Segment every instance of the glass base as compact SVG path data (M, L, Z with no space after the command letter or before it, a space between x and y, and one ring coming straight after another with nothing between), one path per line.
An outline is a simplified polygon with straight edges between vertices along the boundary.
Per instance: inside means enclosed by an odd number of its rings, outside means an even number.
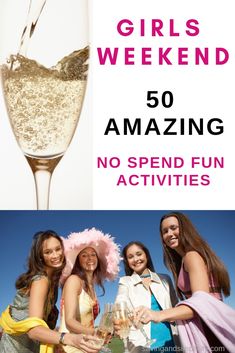
M112 350L107 346L103 346L100 350L99 352L102 353L112 353Z
M156 341L156 339L149 339L147 340L146 341L146 342L144 346L145 347L146 347L150 348L152 344L154 344Z

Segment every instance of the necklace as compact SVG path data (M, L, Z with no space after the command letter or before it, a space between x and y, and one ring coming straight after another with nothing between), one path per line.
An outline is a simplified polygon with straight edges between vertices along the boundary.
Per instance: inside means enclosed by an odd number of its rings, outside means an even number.
M149 274L144 274L139 276L142 278L150 278L152 276Z

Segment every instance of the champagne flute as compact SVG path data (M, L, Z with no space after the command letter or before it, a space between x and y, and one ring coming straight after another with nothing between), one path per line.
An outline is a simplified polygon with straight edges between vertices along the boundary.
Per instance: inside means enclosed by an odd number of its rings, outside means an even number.
M100 352L111 353L112 351L108 347L106 344L107 340L113 335L114 328L113 327L113 316L112 309L113 305L110 303L106 304L105 303L105 307L104 312L100 320L99 326L95 329L95 336L101 340L103 346L100 351Z
M134 310L135 308L133 304L129 298L128 302L124 301L127 309L128 317L130 320L130 321L135 328L141 332L144 337L146 342L145 343L144 347L148 348L157 341L155 340L157 339L153 339L149 338L145 331L142 323L138 323L138 325L136 325L135 320Z
M51 177L54 170L66 151L72 139L76 129L81 111L86 88L89 52L88 43L88 0L70 0L68 4L67 0L21 0L17 21L17 29L13 38L9 37L4 53L6 57L1 64L1 74L4 97L11 127L17 141L33 172L35 183L38 209L49 209L49 196ZM18 0L7 0L14 5L19 6ZM22 25L26 20L26 26ZM21 38L18 33L22 33Z
M129 310L128 312L128 316L133 325L136 329L140 330L140 331L144 337L146 341L145 345L143 346L145 347L149 347L154 343L156 342L156 339L150 339L146 333L145 331L142 323L138 323L138 325L136 325L135 321L135 317L134 312Z
M113 309L113 317L116 323L120 326L119 335L122 340L123 340L124 346L124 353L128 353L127 343L127 339L129 335L130 331L130 324L128 314L127 302L121 301L119 302L114 304Z

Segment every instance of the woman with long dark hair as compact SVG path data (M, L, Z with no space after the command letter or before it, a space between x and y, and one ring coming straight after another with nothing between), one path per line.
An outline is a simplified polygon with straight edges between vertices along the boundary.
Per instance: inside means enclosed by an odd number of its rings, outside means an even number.
M144 244L138 241L132 241L125 246L122 252L125 272L126 276L120 277L118 292L116 299L116 303L123 301L126 302L130 311L144 303L150 308L159 311L170 308L177 303L177 300L170 277L165 274L158 274L155 272L152 260L149 251ZM142 326L146 333L145 337L139 329L132 325L130 331L127 344L128 350L133 353L152 351L156 352L161 351L165 348L172 351L177 349L177 344L179 346L177 329L173 323L162 323L158 324L152 323L151 324ZM146 336L155 341L150 347L146 347ZM117 333L120 328L116 324L115 327Z
M228 352L234 352L235 342L235 311L231 308L222 302L222 295L228 296L230 293L230 284L228 272L222 262L202 238L186 215L178 212L173 212L163 216L160 222L160 231L163 248L165 265L172 271L179 296L182 300L175 308L162 311L161 313L155 312L143 307L137 309L139 320L145 323L150 321L159 322L169 322L173 320L177 320L181 341L186 352L196 352L200 351L207 352L215 351Z
M48 353L53 352L53 345L60 344L67 344L84 350L89 353L94 353L98 350L85 341L82 335L60 333L52 329L56 326L57 314L57 310L55 304L57 299L58 285L60 276L65 265L64 248L62 240L57 233L51 230L37 232L34 236L32 247L28 259L28 268L26 272L20 275L16 282L16 287L17 291L12 305L10 305L2 315L0 319L0 324L3 328L4 332L0 344L0 353L33 353L46 352Z
M114 280L118 273L119 269L118 265L120 260L119 251L119 247L109 235L105 235L100 231L94 228L78 233L73 233L64 241L66 261L66 266L63 271L61 278L61 282L63 286L63 290L61 302L61 319L60 332L70 332L84 334L95 334L94 321L99 313L99 305L95 289L95 285L100 286L104 294L105 291L103 283L105 279ZM64 352L71 353L80 352L80 350L69 346L64 347Z

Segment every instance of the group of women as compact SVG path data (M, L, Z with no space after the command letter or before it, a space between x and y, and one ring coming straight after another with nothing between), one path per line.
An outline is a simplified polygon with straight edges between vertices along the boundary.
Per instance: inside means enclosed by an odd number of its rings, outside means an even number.
M160 224L160 232L164 256L164 262L173 275L175 287L167 274L156 274L148 249L140 241L134 241L126 245L123 250L124 267L126 276L120 277L116 302L125 302L134 315L134 320L130 322L130 332L127 342L128 352L135 353L143 351L196 353L217 351L234 353L235 345L235 311L222 302L223 297L230 294L229 275L224 265L198 233L189 219L183 213L170 213L162 217ZM50 230L35 234L28 262L27 272L21 275L16 282L16 293L13 303L1 314L0 323L4 331L0 343L0 353L42 353L63 352L74 353L78 352L97 353L101 348L95 334L95 319L99 313L99 305L95 289L97 284L105 294L104 280L114 280L119 273L120 249L112 237L93 228L79 233L73 233L67 238L63 238ZM59 329L55 329L58 316L56 305L59 284L62 288ZM119 335L120 323L114 321L115 335ZM152 338L152 346L146 346L146 337Z

